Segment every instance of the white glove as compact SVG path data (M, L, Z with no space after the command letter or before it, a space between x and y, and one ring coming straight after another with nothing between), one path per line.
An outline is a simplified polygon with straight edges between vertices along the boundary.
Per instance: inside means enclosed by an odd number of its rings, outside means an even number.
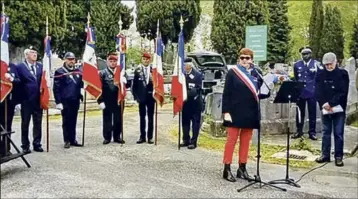
M83 97L85 93L85 92L84 88L81 88L80 92Z
M4 75L6 79L10 81L11 82L15 81L14 80L14 76L13 78L9 73L5 73L5 75Z
M21 111L21 104L19 104L15 106L15 112Z
M232 122L232 119L230 114L229 113L225 113L224 116L224 121Z
M63 110L63 106L61 102L60 104L56 104L56 109L63 111L61 110Z
M106 106L105 106L104 102L103 102L99 104L99 109L104 110Z

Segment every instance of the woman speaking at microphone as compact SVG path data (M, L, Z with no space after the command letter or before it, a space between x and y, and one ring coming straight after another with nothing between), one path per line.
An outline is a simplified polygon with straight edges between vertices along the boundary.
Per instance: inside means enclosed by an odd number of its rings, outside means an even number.
M237 177L249 180L253 180L246 170L246 166L251 138L252 137L253 129L258 129L260 126L260 118L259 99L266 98L270 95L258 95L258 90L261 86L263 81L258 72L252 65L253 59L253 50L246 48L242 48L238 54L238 65L230 69L227 74L223 93L222 110L224 118L224 125L227 131L227 139L225 147L223 162L225 164L223 174L223 178L231 182L237 181L232 173L230 166L232 162L232 159L235 146L238 139L240 136L239 153L238 161L239 163L239 167L237 171Z

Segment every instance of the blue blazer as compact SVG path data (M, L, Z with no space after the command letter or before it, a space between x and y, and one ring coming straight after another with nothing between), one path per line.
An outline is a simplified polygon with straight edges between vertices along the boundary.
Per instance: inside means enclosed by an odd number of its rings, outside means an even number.
M305 66L303 60L297 61L294 65L294 77L295 81L302 82L304 82L304 87L301 93L300 98L306 99L309 98L315 97L315 80L317 73L318 70L320 70L320 66L316 60L311 59L308 66Z
M36 62L36 75L34 75L30 72L28 63L26 61L22 63L21 63L16 66L20 81L22 95L21 96L21 100L22 102L26 102L28 101L35 105L40 105L40 86L42 74L42 70L43 70L42 64Z

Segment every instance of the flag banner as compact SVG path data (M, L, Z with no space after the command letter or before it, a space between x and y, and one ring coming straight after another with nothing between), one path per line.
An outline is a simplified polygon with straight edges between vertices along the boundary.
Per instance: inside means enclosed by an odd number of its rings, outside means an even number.
M118 54L118 57L117 66L114 73L114 84L118 86L119 91L118 94L118 98L117 100L118 104L125 100L126 94L126 85L127 81L125 75L126 65L125 67L126 51L126 39L125 35L121 34L118 34L116 38L116 50Z
M50 41L51 43L51 39L50 36L46 36L44 40L44 45L45 49L43 61L43 72L42 74L40 88L41 92L40 101L40 105L42 109L47 110L49 109L50 95L51 81L50 77L51 69L51 57L52 55Z
M182 110L184 101L187 99L187 93L184 66L184 40L183 31L181 31L179 36L178 47L178 53L173 73L172 80L171 95L174 101L173 106L173 112L174 116L179 112Z
M156 41L156 45L154 57L153 62L153 69L152 73L153 83L153 96L157 103L162 107L164 102L164 82L163 67L162 58L164 49L164 45L162 41L161 36L159 32L159 28L158 28Z
M86 25L86 29L87 35L86 44L83 57L83 75L82 77L85 84L85 90L95 97L96 100L101 96L102 92L102 84L97 66L97 62L95 52L95 44L96 40L95 33L93 27Z
M6 14L1 14L0 22L1 22L0 26L1 36L1 50L0 55L1 53L0 60L0 88L0 102L3 102L7 96L11 91L13 87L12 83L8 80L5 78L5 74L8 72L9 68L9 48L8 44L9 32L9 18Z

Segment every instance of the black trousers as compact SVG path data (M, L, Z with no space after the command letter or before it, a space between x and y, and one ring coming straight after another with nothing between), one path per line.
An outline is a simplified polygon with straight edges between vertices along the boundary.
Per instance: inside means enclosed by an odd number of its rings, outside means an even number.
M305 99L300 98L297 103L297 105L299 108L301 113L300 118L301 116L301 120L299 123L298 115L298 111L296 114L296 121L297 133L303 135L303 129L305 118L306 102L308 106L309 130L308 133L310 135L316 135L316 105L317 103L315 98L311 98Z
M61 110L62 120L63 138L65 143L69 141L73 145L76 141L76 128L78 112L80 104L80 100L66 100L62 102L63 108L62 112Z
M7 100L7 114L7 131L10 132L12 131L12 125L14 114L15 105L11 100ZM4 135L1 139L0 147L1 155L5 155L7 151L8 152L9 152L11 147L10 145L10 141L9 140L5 140L8 139ZM1 132L3 127L5 130L6 125L5 124L5 101L2 103L0 103L0 124L2 127L0 130ZM9 136L11 135L10 133Z
M122 134L121 127L121 106L116 104L117 103L108 104L110 103L105 103L106 107L103 111L103 138L106 140L111 141L111 140L113 136L113 141L122 139L121 138L121 132Z
M184 102L184 105L182 113L182 117L183 137L183 143L188 144L192 144L196 145L199 134L201 121L201 110L196 107L195 108L196 103L192 103L188 104L188 102ZM190 139L190 127L192 127L192 136Z
M140 123L140 137L141 139L146 140L146 136L148 139L148 140L153 138L153 133L154 113L155 102L154 97L153 99L152 94L148 94L148 95L145 102L141 103L139 103L139 107ZM148 128L146 133L146 131L146 115L148 118Z
M22 146L20 146L24 149L28 149L30 144L28 136L29 136L29 128L31 117L32 115L33 125L33 146L34 148L41 147L42 129L42 119L43 111L40 107L38 99L38 103L35 103L30 101L26 101L21 104L21 117L22 123L21 121L22 141Z

